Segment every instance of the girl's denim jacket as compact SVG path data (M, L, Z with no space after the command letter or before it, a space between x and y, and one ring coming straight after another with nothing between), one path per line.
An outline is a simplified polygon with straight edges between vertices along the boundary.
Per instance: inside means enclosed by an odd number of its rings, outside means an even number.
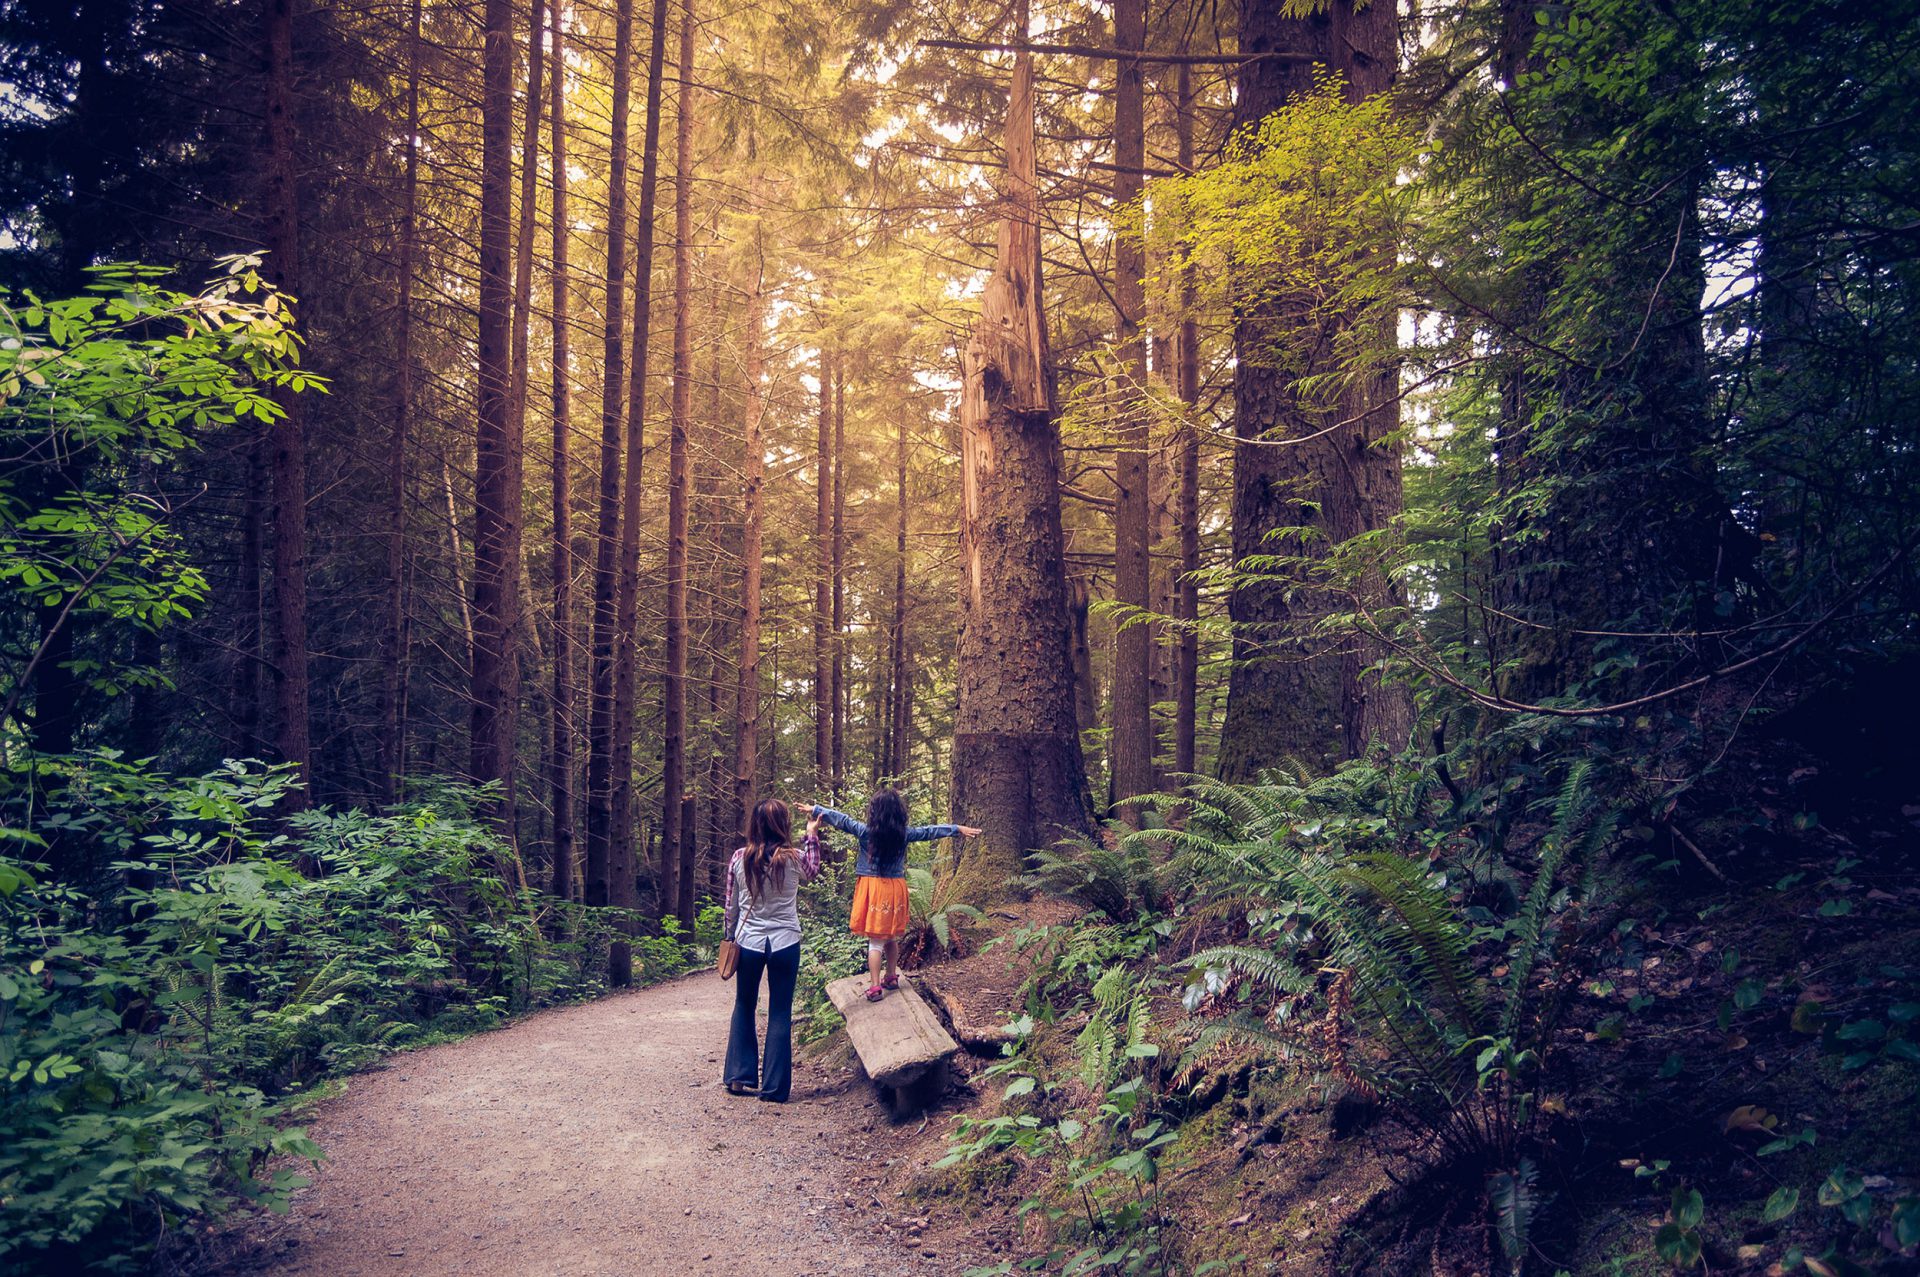
M832 827L856 838L858 842L856 873L861 876L888 878L904 878L905 862L905 848L883 861L877 860L871 848L867 825L839 811L816 805L811 811ZM960 836L959 827L950 823L924 826L909 826L905 834L906 843L929 841Z

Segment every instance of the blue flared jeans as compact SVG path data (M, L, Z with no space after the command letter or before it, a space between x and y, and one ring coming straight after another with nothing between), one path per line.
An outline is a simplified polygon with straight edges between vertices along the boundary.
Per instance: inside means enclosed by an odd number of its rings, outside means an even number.
M791 1081L791 1038L792 1004L799 964L801 945L796 943L780 950L765 951L741 950L735 981L736 994L725 1061L725 1083L757 1089L762 1099L784 1103L789 1097ZM762 1059L758 1046L755 1016L763 970L768 982L768 1016L766 1048Z

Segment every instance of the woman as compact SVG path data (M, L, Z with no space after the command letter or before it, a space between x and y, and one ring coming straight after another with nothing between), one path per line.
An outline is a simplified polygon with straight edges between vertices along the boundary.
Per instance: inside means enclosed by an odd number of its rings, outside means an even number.
M898 986L897 959L899 942L908 927L909 895L904 876L907 844L959 836L972 837L982 833L978 828L948 824L908 827L906 806L897 791L887 786L871 796L865 823L821 804L810 807L809 834L823 820L858 840L857 878L849 929L867 940L870 984L864 996L875 1003Z
M796 896L801 885L819 874L820 857L817 821L810 821L799 853L791 845L789 812L785 803L773 798L756 805L750 819L747 844L731 857L725 893L724 936L740 945L735 998L723 1076L729 1095L757 1094L762 1101L786 1103L791 1083L791 1012L802 944ZM755 1028L755 1015L762 972L768 977L768 1028L764 1061L760 1057Z

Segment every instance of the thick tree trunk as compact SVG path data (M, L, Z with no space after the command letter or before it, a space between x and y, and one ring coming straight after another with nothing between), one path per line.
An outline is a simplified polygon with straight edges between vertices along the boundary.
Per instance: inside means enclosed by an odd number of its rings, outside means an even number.
M606 266L601 439L590 664L590 693L586 820L587 829L584 898L588 905L606 905L625 900L632 889L630 867L613 864L615 833L613 818L614 668L617 637L617 556L620 539L621 471L625 433L625 300L627 240L626 199L633 0L617 0L612 79L606 242Z
M1125 609L1150 608L1150 538L1146 347L1139 325L1145 310L1143 245L1138 237L1123 234L1115 242L1114 288L1116 347L1121 366L1115 415L1120 448L1116 457L1115 601ZM1117 632L1112 697L1111 746L1114 796L1121 801L1154 790L1154 748L1150 680L1151 633L1149 627L1123 615ZM1146 0L1116 0L1114 10L1116 46L1120 51L1115 92L1113 201L1118 209L1138 199L1144 162L1144 82L1141 62L1124 54L1145 49ZM1136 822L1137 807L1122 803L1119 815Z
M564 5L557 0L552 4L551 163L552 304L551 473L552 503L552 645L551 736L548 776L552 814L551 894L565 900L574 894L574 687L573 570L571 490L571 371L570 227L565 77Z
M830 784L832 764L833 710L832 695L832 650L835 642L830 628L832 585L835 569L831 546L833 453L831 435L833 394L831 365L823 342L820 354L819 380L820 384L817 427L815 544L817 563L812 614L814 668L813 687L815 741L815 785L824 787Z
M669 437L665 644L666 671L663 689L662 840L660 875L663 902L670 894L678 907L684 897L690 913L695 868L693 828L686 818L691 802L686 796L688 506L690 477L688 448L694 374L691 331L692 249L691 195L693 178L692 141L694 95L693 70L695 17L691 0L683 3L678 50L679 89L676 116L676 165L674 210L673 371Z
M637 866L633 804L632 748L635 729L637 678L640 527L644 511L642 482L658 173L659 125L664 77L667 0L653 0L635 258L624 507L620 541L612 741L611 861L618 867L626 896L615 903L633 904Z
M1300 381L1333 368L1283 369L1269 355L1274 327L1310 300L1281 298L1239 318L1236 328L1235 408L1236 416L1232 541L1235 562L1259 553L1314 553L1317 544L1293 540L1277 547L1267 534L1282 526L1314 528L1331 544L1373 527L1397 508L1398 462L1381 443L1398 417L1387 370L1329 404L1317 403ZM1324 590L1268 579L1235 587L1228 602L1237 633L1218 771L1228 780L1245 780L1292 757L1328 767L1368 736L1368 693L1357 676L1372 655L1348 652L1303 637L1334 603ZM1329 66L1343 75L1354 102L1390 87L1397 67L1397 13L1394 5L1338 0L1306 18L1283 17L1278 6L1248 5L1241 12L1241 52L1307 54L1315 60L1265 59L1243 64L1236 122L1249 127L1312 88L1316 66Z
M996 267L985 289L981 315L962 354L962 608L954 755L954 808L958 820L987 831L965 854L986 875L1012 875L1022 867L1025 852L1090 829L1092 822L1073 700L1059 498L1059 446L1041 280L1041 258L1034 184L1032 55L1016 55L1007 131L1007 185ZM1027 6L1021 3L1015 25L1024 38Z
M275 623L270 663L275 678L275 744L279 760L295 766L300 783L290 792L282 810L302 809L310 802L311 770L308 689L306 500L304 406L298 395L278 391L275 397L283 415L270 430L273 525L272 571ZM297 165L294 158L292 0L265 0L268 67L266 101L268 144L266 191L269 254L265 272L268 281L296 300L301 287Z
M397 313L395 323L395 403L387 454L386 615L382 646L381 706L378 751L382 795L389 805L399 800L405 768L407 646L405 559L407 540L407 454L412 404L412 321L418 204L419 118L422 0L412 0L407 51L407 151L402 189L399 234Z
M1174 772L1189 775L1196 771L1196 729L1199 635L1192 625L1198 618L1199 518L1199 426L1196 418L1199 387L1199 327L1194 315L1195 289L1190 270L1184 272L1180 283L1181 313L1177 330L1173 387L1184 412L1176 451L1175 516L1179 539L1178 576L1173 593L1173 615L1183 623L1175 648L1174 703ZM1194 98L1190 68L1182 64L1177 70L1176 123L1177 164L1181 172L1192 171L1194 160Z

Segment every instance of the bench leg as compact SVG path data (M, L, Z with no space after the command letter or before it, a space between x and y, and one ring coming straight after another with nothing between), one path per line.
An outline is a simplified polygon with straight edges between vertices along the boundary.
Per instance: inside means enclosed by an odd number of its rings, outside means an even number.
M904 1121L938 1104L947 1090L950 1076L948 1062L943 1059L928 1068L912 1081L899 1086L881 1088L884 1100L894 1121Z

